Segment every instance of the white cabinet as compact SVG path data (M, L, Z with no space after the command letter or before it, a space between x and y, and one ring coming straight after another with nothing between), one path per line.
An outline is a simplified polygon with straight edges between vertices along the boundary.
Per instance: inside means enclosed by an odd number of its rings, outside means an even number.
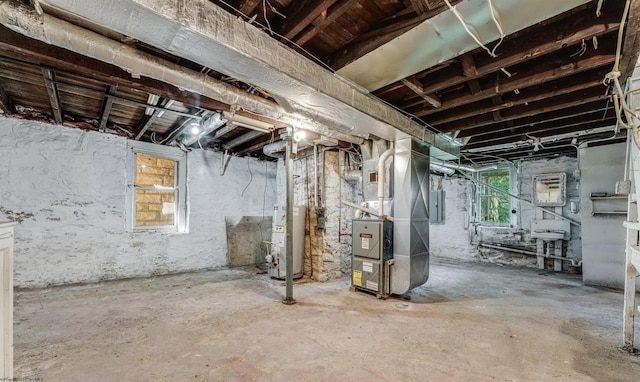
M0 223L0 276L1 298L2 308L0 318L1 325L0 340L1 351L0 364L1 380L9 380L13 378L13 252L14 234L13 227L14 223Z

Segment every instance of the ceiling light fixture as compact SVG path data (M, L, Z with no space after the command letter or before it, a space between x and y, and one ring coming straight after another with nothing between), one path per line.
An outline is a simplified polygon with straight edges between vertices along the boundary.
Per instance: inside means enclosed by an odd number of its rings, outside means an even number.
M299 142L304 139L305 139L306 135L305 131L301 130L296 130L293 135L293 139L297 142Z

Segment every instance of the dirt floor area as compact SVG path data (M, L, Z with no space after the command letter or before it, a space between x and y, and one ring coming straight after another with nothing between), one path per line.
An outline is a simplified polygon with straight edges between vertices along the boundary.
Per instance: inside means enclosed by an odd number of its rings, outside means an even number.
M295 285L296 306L282 305L283 283L255 273L254 269L220 271L35 290L17 291L15 298L15 377L52 381L456 381L543 381L640 381L640 358L621 351L622 299L621 292L583 286L579 276L486 264L445 262L432 260L430 281L409 293L410 300L399 298L380 300L363 293L350 291L347 278L326 283L303 282Z

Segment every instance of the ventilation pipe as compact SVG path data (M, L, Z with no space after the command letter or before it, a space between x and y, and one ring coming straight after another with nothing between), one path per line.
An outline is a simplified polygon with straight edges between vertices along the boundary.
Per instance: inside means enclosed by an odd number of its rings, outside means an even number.
M226 120L222 118L220 112L212 115L202 118L199 123L194 121L193 124L198 127L198 131L195 135L190 133L185 135L180 142L188 147L197 142L201 138L216 130L225 124Z
M297 113L289 113L276 103L246 92L212 77L146 53L93 32L47 14L38 14L32 9L16 1L0 1L0 24L18 33L45 43L75 52L81 55L121 68L130 73L135 78L146 77L165 82L182 89L275 119L287 124L296 125L327 136L360 145L364 140L353 135L359 135L352 127L335 123L320 123Z
M383 217L384 215L384 185L386 176L384 175L386 174L385 167L386 169L385 163L393 154L394 150L392 142L390 148L383 152L380 157L378 163L377 178L378 176L377 183L378 184L377 195L379 204L378 208L379 212L378 216Z
M455 173L455 169L450 168L443 166L431 163L430 165L430 169L434 171L435 171L449 175L453 175Z
M362 171L358 170L344 170L343 173L343 178L345 181L362 182Z
M286 141L280 141L268 144L263 147L263 153L268 156L276 158L283 159L285 158L285 154L284 151L286 147Z
M430 164L429 147L416 139L411 138L400 133L395 142L394 167L394 191L393 264L390 269L390 293L401 295L413 288L422 285L428 280L429 272L429 217L428 213L429 197L429 170Z

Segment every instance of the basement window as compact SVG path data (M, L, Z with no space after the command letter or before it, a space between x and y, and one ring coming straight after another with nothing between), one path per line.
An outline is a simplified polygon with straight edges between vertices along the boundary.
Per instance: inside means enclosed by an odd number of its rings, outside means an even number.
M509 170L495 170L497 171L481 172L477 175L480 182L478 185L479 193L479 209L480 223L486 224L503 225L509 225L511 221L511 204L509 195L511 187L511 174Z
M129 158L129 189L128 196L130 208L128 216L130 230L136 231L150 230L172 232L186 232L186 176L186 156L182 151L172 148L159 146L151 148L149 144L130 143Z

